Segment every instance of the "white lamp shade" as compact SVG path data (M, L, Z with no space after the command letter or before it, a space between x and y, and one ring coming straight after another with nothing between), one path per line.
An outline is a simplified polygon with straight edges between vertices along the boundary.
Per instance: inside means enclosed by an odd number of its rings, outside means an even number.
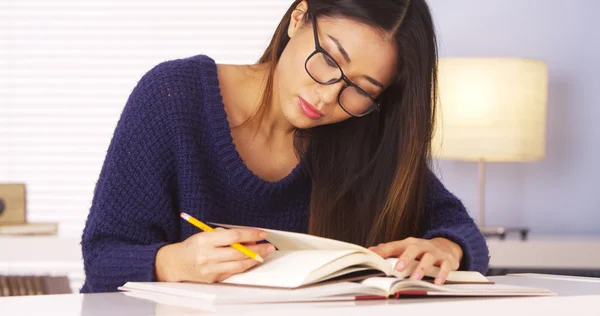
M542 159L545 154L545 131L548 75L545 62L530 59L510 58L441 58L439 62L438 82L439 90L436 117L436 126L432 144L432 155L443 159L487 161L529 161Z

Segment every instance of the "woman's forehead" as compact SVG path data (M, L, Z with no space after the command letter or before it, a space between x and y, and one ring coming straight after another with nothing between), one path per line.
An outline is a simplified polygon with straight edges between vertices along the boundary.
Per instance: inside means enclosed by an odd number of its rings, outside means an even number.
M395 70L395 65L397 57L396 49L394 44L387 35L381 29L353 20L345 18L332 18L326 17L317 19L320 44L330 53L335 56L341 56L335 42L329 38L331 37L335 38L345 50L350 58L351 62L346 68L354 69L358 72L362 72L369 75L376 76L380 80L387 81L392 74L385 75L391 71ZM344 62L344 60L340 60L337 62Z

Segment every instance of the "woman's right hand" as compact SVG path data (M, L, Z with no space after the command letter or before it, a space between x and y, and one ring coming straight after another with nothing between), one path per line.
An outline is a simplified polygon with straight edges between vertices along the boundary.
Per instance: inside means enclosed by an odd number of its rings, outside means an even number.
M259 263L229 245L236 243L241 243L264 258L276 249L270 243L256 244L256 242L264 240L266 233L255 229L218 229L212 232L202 232L191 236L184 241L164 246L158 250L155 261L155 272L157 281L172 282L188 281L193 282L212 283L219 282L235 274L245 271Z

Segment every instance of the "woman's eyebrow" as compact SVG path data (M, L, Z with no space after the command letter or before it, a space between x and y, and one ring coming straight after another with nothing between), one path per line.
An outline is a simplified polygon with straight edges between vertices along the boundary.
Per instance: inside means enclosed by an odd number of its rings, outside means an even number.
M339 40L332 36L328 34L327 35L330 39L334 41L337 46L338 49L346 61L347 63L351 63L351 60L348 54L344 48L339 41Z
M379 87L382 89L384 89L384 85L380 82L373 78L367 75L363 75L368 81L374 85L375 85Z
M341 54L347 63L351 63L351 60L347 52L341 44L338 39L328 34L327 35L336 45ZM384 85L380 82L370 76L364 75L365 78L371 83L383 89Z

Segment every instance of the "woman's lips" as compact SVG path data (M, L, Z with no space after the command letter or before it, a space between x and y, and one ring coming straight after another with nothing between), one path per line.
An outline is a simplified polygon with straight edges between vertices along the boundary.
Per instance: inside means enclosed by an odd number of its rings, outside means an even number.
M313 106L302 98L300 96L299 99L299 105L303 113L310 118L314 120L318 119L324 116L324 115Z

